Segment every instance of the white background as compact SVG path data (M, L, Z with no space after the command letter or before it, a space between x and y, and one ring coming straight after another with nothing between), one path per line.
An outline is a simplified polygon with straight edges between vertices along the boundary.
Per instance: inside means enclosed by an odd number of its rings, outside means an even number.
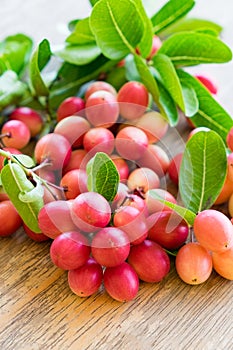
M67 35L67 24L71 19L87 17L90 12L90 6L88 0L0 0L0 39L7 35L13 34L17 32L22 32L32 37L36 43L46 37L53 45L62 44ZM195 17L199 17L215 21L225 28L221 39L233 49L233 0L196 0L196 4L189 16ZM212 64L194 67L192 70L196 73L202 72L213 79L217 83L219 90L217 98L227 111L233 116L233 62L225 64ZM153 13L160 8L160 6L166 2L165 0L144 0L145 7Z

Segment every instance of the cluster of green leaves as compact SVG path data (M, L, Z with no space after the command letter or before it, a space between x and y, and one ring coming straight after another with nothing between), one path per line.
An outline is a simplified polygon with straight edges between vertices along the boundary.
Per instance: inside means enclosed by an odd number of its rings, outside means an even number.
M82 94L82 86L101 75L118 89L127 80L138 80L143 82L150 92L156 106L173 127L177 124L180 109L196 126L205 125L219 133L225 141L226 133L232 125L232 119L199 82L183 69L190 66L209 63L223 63L231 60L232 56L231 50L220 40L219 35L222 28L209 20L192 18L187 16L195 4L195 0L170 0L149 18L141 0L90 0L93 7L89 17L80 20L76 19L68 24L70 32L62 48L57 50L51 50L49 41L45 39L32 51L32 40L25 35L19 34L6 38L0 45L0 110L11 104L21 104L44 110L53 117L60 102L69 95ZM163 41L162 46L152 60L148 61L147 57L150 53L153 35L158 35ZM122 68L116 64L124 59L126 63ZM46 70L51 63L49 75Z
M84 85L94 79L98 79L100 75L118 89L126 80L137 80L143 82L148 89L156 106L172 127L178 123L179 109L197 126L205 126L213 130L208 132L200 132L192 137L187 144L183 158L180 175L180 193L183 207L169 203L156 197L177 211L191 226L197 212L211 207L221 190L225 179L227 166L225 141L227 133L233 125L232 118L202 85L185 68L193 65L226 62L232 59L232 52L219 38L222 27L204 19L191 18L187 16L195 4L194 0L170 0L149 18L141 0L91 0L92 10L89 17L81 20L76 19L69 23L70 33L61 50L52 50L46 38L34 49L32 39L24 35L18 34L8 37L0 43L0 110L4 112L5 108L12 105L27 105L46 112L52 119L60 102L70 95L82 95ZM41 180L34 175L32 182L29 178L30 170L34 165L27 159L18 159L5 155L10 159L1 172L1 181L4 188L26 223L33 231L38 232L37 215L43 204ZM88 177L88 189L102 194L107 200L112 201L116 193L119 180L119 176L113 163L107 155L99 153L90 162L87 167ZM153 35L158 35L162 41L162 46L154 57L148 60L152 45ZM123 66L118 65L123 59L125 63ZM0 154L4 155L4 151L0 150Z

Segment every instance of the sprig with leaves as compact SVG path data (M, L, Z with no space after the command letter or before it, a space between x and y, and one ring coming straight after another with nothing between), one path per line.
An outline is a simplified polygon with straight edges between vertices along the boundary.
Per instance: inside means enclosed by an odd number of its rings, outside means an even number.
M58 50L52 49L50 44L46 38L32 51L32 39L22 34L17 34L6 38L0 45L1 58L0 63L1 74L0 79L0 108L3 112L8 107L12 105L27 105L45 112L48 122L55 118L57 108L61 101L71 95L83 95L82 86L92 80L100 77L105 79L118 88L127 80L138 80L144 83L147 87L157 108L169 122L171 126L177 125L180 110L191 119L195 126L206 126L216 131L225 140L227 132L233 124L231 117L195 78L186 71L186 67L202 64L223 63L232 60L232 52L219 37L222 29L219 25L204 19L197 19L187 16L196 3L192 0L172 0L168 2L149 18L141 0L121 0L117 2L113 0L90 1L93 7L89 17L80 20L76 19L67 24L70 32L62 48ZM158 35L162 41L162 46L152 60L146 60L151 49L153 35ZM124 59L126 63L122 68L117 64Z

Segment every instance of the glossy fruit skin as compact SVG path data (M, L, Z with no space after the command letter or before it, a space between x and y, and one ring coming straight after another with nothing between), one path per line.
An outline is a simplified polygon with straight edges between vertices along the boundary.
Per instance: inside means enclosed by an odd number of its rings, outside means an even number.
M20 149L24 148L29 142L31 137L30 131L27 125L23 122L19 120L9 120L3 124L3 126L1 130L1 134L8 134L11 136L9 137L5 137L3 138L4 144L6 147Z
M97 292L101 285L103 278L103 271L101 265L96 262L93 257L89 257L85 264L80 267L76 269L70 270L68 272L68 282L69 286L73 293L74 293L80 297L87 297Z
M167 253L163 249L160 245L148 239L146 239L141 243L132 247L129 256L127 260L130 265L134 268L140 280L152 283L161 281L168 273L170 269L170 260Z
M38 217L38 224L43 234L53 239L54 239L59 235L64 232L72 231L76 231L78 230L71 217L71 204L69 201L57 200L58 201L53 201L46 204L44 206L39 212Z
M66 199L74 199L80 194L83 192L87 192L87 174L85 170L81 169L75 169L66 173L62 178L60 182L60 186L65 188L65 193Z
M148 238L158 243L164 248L170 250L174 250L180 248L184 244L188 237L189 232L189 228L186 222L178 215L173 212L167 211L155 213L150 217L151 222L154 222L153 226L148 230Z
M89 257L91 250L88 239L84 235L77 231L71 231L69 232L65 232L56 237L53 241L50 247L50 256L53 263L58 267L64 270L70 270L75 269L85 264Z
M228 210L231 217L233 217L233 193L232 193L228 201Z
M117 227L124 231L127 234L130 241L132 245L138 244L142 242L146 238L148 233L148 229L145 217L143 212L139 211L140 210L135 207L129 206L122 206L116 210L113 219L113 224Z
M92 255L97 262L102 265L106 267L110 267L119 265L124 262L127 258L129 254L130 250L130 242L126 233L123 231L115 227L105 227L96 233L92 241L91 248Z
M111 158L117 169L119 174L120 180L120 181L124 181L127 180L130 170L129 172L129 167L127 163L123 158L119 157L120 156L116 154L112 154L111 157Z
M179 180L179 172L182 160L183 154L184 153L180 153L176 155L172 158L172 159L168 168L168 173L171 180L174 184L178 186Z
M72 207L72 218L77 227L82 231L87 232L94 232L108 225L111 218L111 208L107 200L103 196L96 192L83 192L73 200Z
M216 272L221 276L229 280L233 280L233 248L231 248L224 252L220 253L213 252L212 257L213 263L213 267Z
M222 204L227 202L230 198L233 192L233 183L227 176L224 182L223 186L220 192L220 193L214 203L216 205Z
M115 140L115 146L118 153L121 157L127 160L136 160L142 157L144 153L145 153L148 146L148 139L145 133L141 130L133 126L126 126L117 133Z
M163 135L164 137L167 132L168 128L168 123L159 112L152 111L144 114L138 119L135 125L137 127L143 130L146 134L148 138L148 140L150 144L155 143L162 139Z
M143 115L146 110L147 107L149 102L149 96L148 92L146 88L142 83L134 81L131 81L126 83L122 86L118 92L117 101L119 102L120 112L121 116L126 119L129 120L134 120L138 118Z
M91 94L92 94L97 91L106 91L110 93L115 96L117 95L117 92L115 88L110 84L104 81L96 81L92 83L91 83L87 88L85 92L85 100L87 100Z
M140 195L132 194L131 193L126 196L124 201L122 204L122 206L130 206L134 207L140 211L140 212L144 214L145 217L147 217L149 213L148 214L148 209L145 201L142 197L138 196Z
M105 289L110 296L117 301L122 302L133 300L136 296L138 292L139 288L139 280L137 275L135 271L132 266L125 262L121 263L123 264L113 267L107 267L104 272L104 277L103 277Z
M111 204L112 212L113 212L123 204L125 200L128 196L129 194L129 190L126 184L120 182L118 186L117 194L116 194L114 199L113 200Z
M50 170L60 170L67 165L71 156L71 147L69 141L63 136L58 134L50 133L38 140L35 147L34 151L34 155L37 163L39 164L48 159L51 164L48 168Z
M157 199L153 197L153 192L155 196L156 195L160 196L163 199L173 203L176 204L177 202L176 198L169 192L166 190L159 188L155 189L148 190L145 194L145 201L148 211L149 214L151 214L163 211L168 211L172 212L173 210L167 206L165 205Z
M78 115L82 116L84 114L85 104L84 100L82 98L74 96L71 96L62 101L58 108L57 113L57 120L58 122L63 119L69 116L74 115Z
M90 123L84 118L80 116L69 116L59 121L54 129L54 133L57 134L64 136L70 143L73 149L77 148L82 146L85 133L91 128Z
M160 177L161 177L165 176L167 172L170 165L170 161L168 156L166 152L165 152L163 148L156 144L149 144L145 152L142 157L137 160L137 162L138 166L150 168L152 170Z
M50 238L42 233L36 233L34 232L23 223L23 227L26 235L32 239L33 241L40 242L48 241Z
M158 188L160 185L160 180L158 176L154 171L149 168L145 167L140 167L142 168L137 168L130 173L127 180L127 184L128 188L132 191L137 190L140 192L145 194L149 189Z
M86 116L89 122L95 127L103 127L108 128L112 126L112 125L116 123L119 115L119 106L116 99L116 96L109 92L104 90L100 90L91 94L86 101Z
M222 213L216 210L212 209L208 209L199 213L195 218L193 227L196 238L199 243L208 250L215 252L221 252L225 251L233 246L233 226L230 220Z
M87 151L83 149L76 149L71 152L71 156L69 161L67 165L64 167L63 171L63 175L69 171L71 170L80 169L86 169L86 166L89 160L89 158L87 155Z
M190 242L180 248L177 254L175 263L177 272L179 276L182 280L188 284L195 285L200 284L206 281L210 277L212 270L213 265L211 256L207 249L202 246L196 242Z
M31 137L36 137L34 136L38 135L42 128L43 124L43 120L40 114L36 111L28 107L19 107L15 109L14 109L12 113L10 114L9 119L12 120L19 120L25 123L28 127L30 131L31 135Z
M89 157L95 156L94 155L98 152L103 152L109 155L113 152L114 148L114 136L112 132L110 130L103 127L97 127L89 130L84 136L83 142L83 146L86 151L87 152Z
M159 49L162 45L162 42L158 35L153 35L152 42L152 46L151 51L148 57L147 56L147 60L151 60L155 55Z
M196 75L196 78L208 89L210 93L215 94L217 94L218 90L217 86L208 78L206 76L200 75Z
M0 237L5 237L9 236L14 233L20 228L22 224L22 220L15 208L10 200L5 200L1 202L0 203L0 223L1 221L0 230Z

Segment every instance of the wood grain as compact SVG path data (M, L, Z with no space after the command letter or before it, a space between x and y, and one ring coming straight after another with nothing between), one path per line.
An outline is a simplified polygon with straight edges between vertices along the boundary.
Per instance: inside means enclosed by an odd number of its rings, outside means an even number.
M162 282L154 284L146 283L141 283L138 295L134 301L126 303L120 303L113 300L107 295L103 288L95 295L88 298L80 298L76 296L69 290L67 282L67 273L53 266L49 257L49 243L37 243L30 240L23 232L19 231L10 238L1 238L0 255L1 276L0 281L0 346L1 350L20 349L105 349L175 349L233 349L232 333L233 329L232 282L223 279L213 272L211 278L201 286L188 286L179 279L175 272L173 261L170 273Z
M233 282L225 280L213 272L209 280L200 286L189 286L182 282L176 274L173 260L170 273L162 282L153 284L141 283L138 295L132 302L122 303L116 302L108 296L102 287L98 293L88 298L79 298L70 291L67 281L67 273L55 267L50 260L49 253L50 242L36 243L26 236L22 229L10 237L0 239L0 350L7 350L108 350L233 350L233 302ZM37 42L46 36L55 43L59 43L65 35L63 24L71 19L84 16L88 11L87 1L78 1L68 0L64 1L46 0L1 0L0 11L1 19L0 28L1 37L20 31L32 35ZM182 123L178 130L178 135L174 129L164 141L164 146L168 148L171 155L181 150L188 131L186 124ZM225 90L224 101L232 108L229 103L230 89ZM219 11L229 18L229 13L222 7ZM211 8L212 0L205 0L205 6ZM223 81L227 82L230 74L228 69ZM77 17L73 10L75 5L77 9ZM233 4L229 1L228 6Z

